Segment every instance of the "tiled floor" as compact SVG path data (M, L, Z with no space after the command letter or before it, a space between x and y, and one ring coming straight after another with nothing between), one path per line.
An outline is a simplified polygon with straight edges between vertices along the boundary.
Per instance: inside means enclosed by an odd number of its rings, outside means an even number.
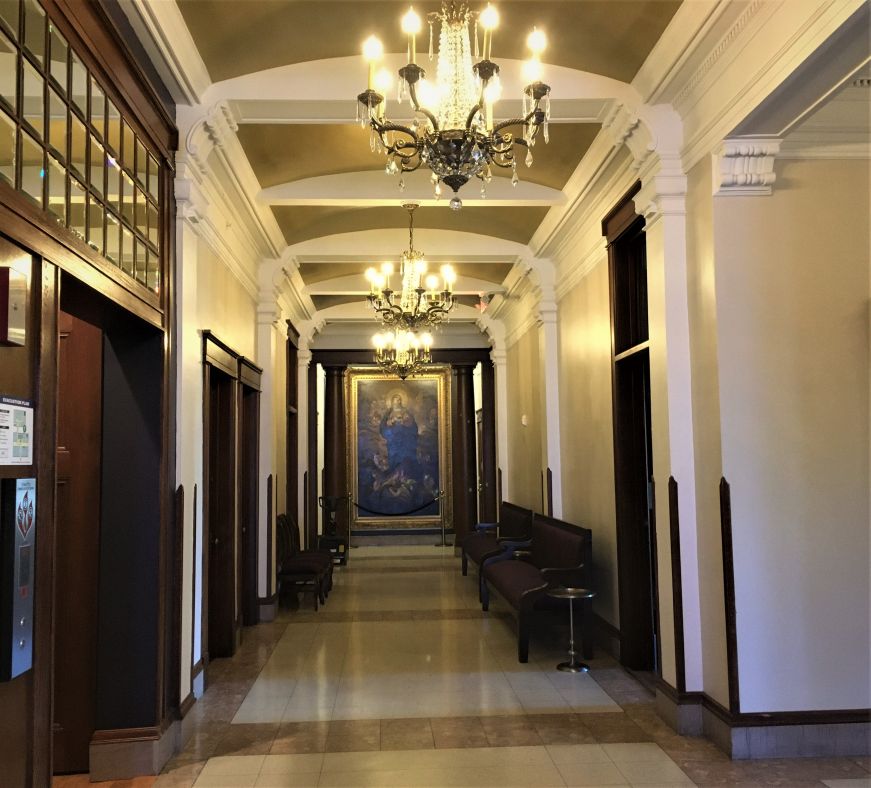
M534 636L528 665L517 663L513 620L496 600L488 614L481 613L474 579L462 576L451 549L370 547L353 550L349 567L336 571L336 584L324 609L283 612L278 621L246 630L243 645L234 658L211 663L208 690L188 714L196 729L184 750L171 760L160 777L105 784L118 788L203 788L213 786L572 786L618 785L787 786L871 787L871 759L829 758L733 762L706 740L678 736L654 713L651 695L610 658L594 659L590 675L560 674L553 666L564 657L564 632ZM55 788L80 788L77 778L61 778Z

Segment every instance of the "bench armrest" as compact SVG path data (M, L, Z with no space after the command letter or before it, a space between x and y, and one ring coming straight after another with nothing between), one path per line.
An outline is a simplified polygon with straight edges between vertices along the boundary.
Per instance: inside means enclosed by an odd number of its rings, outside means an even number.
M514 549L512 557L518 560L528 561L532 555L531 551L523 549Z
M498 523L478 522L474 527L474 531L478 533L484 533L498 530Z

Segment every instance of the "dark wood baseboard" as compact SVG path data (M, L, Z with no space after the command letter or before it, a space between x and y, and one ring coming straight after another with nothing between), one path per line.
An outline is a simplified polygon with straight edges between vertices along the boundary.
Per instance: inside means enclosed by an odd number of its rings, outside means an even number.
M204 670L204 662L202 658L192 666L191 673L191 681L198 677Z
M196 698L192 692L187 695L187 696L182 702L179 707L179 718L183 720L196 702Z
M730 727L752 727L794 725L812 725L866 723L871 722L871 709L823 710L731 713L727 708L704 692L680 692L661 678L657 683L657 690L678 705L700 705Z
M148 727L100 730L95 730L90 741L93 743L115 743L130 742L153 741L159 739L162 732L160 727L156 726Z

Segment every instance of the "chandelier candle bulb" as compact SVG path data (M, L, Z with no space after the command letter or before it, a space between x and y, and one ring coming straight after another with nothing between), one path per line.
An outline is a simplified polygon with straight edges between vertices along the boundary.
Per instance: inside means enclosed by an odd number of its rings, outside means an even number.
M488 4L486 8L480 14L480 22L484 29L483 56L483 60L490 60L492 45L493 30L498 26L499 18L498 12L492 5Z
M421 19L411 6L407 13L403 16L401 24L402 30L408 37L408 54L410 63L416 63L416 36L421 28Z
M368 90L375 90L375 70L377 62L383 57L383 46L380 40L376 36L372 35L364 41L363 48L363 55L368 63Z

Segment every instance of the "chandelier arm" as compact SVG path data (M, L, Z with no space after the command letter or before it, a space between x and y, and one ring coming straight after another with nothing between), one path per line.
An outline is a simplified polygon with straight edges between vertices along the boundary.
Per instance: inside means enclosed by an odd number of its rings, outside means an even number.
M516 126L527 125L530 120L534 118L539 110L536 108L531 111L525 118L515 118L504 121L501 122L494 127L493 132L494 136L503 129L512 126ZM535 124L534 128L538 130L538 124Z
M373 121L373 125L378 134L384 139L384 135L388 132L393 131L403 133L412 139L414 145L418 145L420 142L418 135L409 127L391 122L382 123ZM389 147L385 143L385 147Z
M476 113L477 115L480 111L481 106L480 102L476 103L469 113L466 123L465 127L467 131L471 130L471 126L474 120Z
M428 109L421 107L418 101L416 91L416 83L412 81L409 85L409 93L414 109L427 117L432 125L433 131L434 133L438 133L440 129L438 122L433 114Z

